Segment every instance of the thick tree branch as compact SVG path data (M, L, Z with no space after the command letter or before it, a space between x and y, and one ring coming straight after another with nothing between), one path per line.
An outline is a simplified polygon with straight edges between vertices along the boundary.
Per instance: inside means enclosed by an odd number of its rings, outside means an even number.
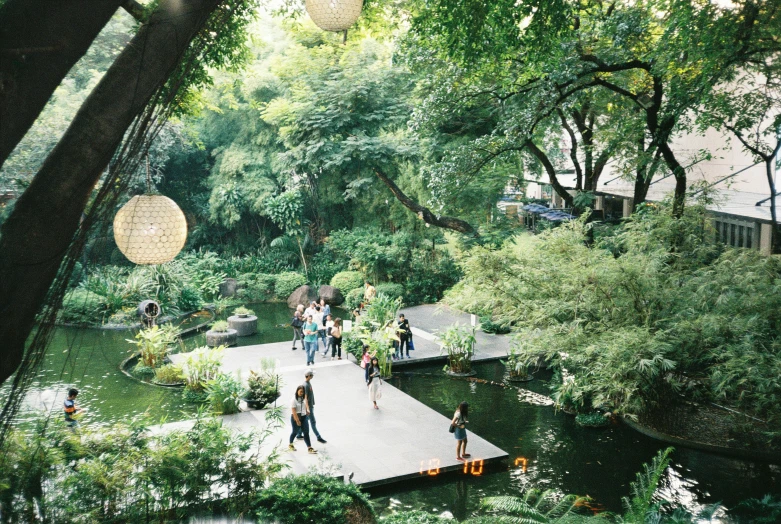
M551 184L556 192L562 197L566 204L566 207L573 207L573 198L566 189L562 186L558 180L556 170L552 163L545 153L535 144L530 139L526 145L530 152L540 161L549 177Z
M82 105L65 133L46 159L30 185L17 202L11 214L0 229L0 319L0 338L3 342L0 358L0 383L9 377L21 362L26 341L34 326L35 316L44 300L78 228L81 215L92 191L125 135L126 131L175 68L192 40L222 0L162 0L159 7L115 61Z
M146 20L146 12L144 6L139 3L135 0L123 0L121 5L123 9L139 22L144 23Z
M0 8L0 85L0 167L35 121L57 87L71 68L87 51L95 38L117 10L121 0L82 0L76 1L26 0L7 0Z
M374 171L376 175L390 190L396 198L406 207L415 213L427 223L439 227L453 230L461 233L468 234L477 235L476 230L467 222L457 218L448 216L438 216L433 213L427 208L419 204L406 195L388 176L379 169L375 167Z

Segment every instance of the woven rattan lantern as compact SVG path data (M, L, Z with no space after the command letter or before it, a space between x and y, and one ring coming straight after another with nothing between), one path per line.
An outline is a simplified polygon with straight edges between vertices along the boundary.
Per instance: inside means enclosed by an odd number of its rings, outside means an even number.
M315 24L323 30L337 32L344 31L354 24L361 14L363 0L306 0L305 4L307 12Z
M115 217L113 225L114 237L119 250L131 261L137 264L161 264L172 260L183 248L187 235L187 224L184 214L174 201L165 196L148 194L135 196L121 208Z

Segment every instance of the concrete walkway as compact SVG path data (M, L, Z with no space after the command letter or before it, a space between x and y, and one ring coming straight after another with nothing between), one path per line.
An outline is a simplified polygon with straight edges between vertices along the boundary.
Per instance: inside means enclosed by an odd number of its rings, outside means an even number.
M362 369L346 358L334 361L318 355L314 367L315 375L312 380L316 401L315 411L318 429L328 444L312 443L320 454L308 455L303 441L295 440L297 451L281 454L296 475L313 470L337 476L351 477L354 483L367 487L453 471L470 474L488 463L506 460L508 454L470 431L468 449L474 463L466 466L455 458L455 439L448 431L449 419L387 383L383 384L379 410L374 410L369 399ZM221 371L247 378L250 369L259 369L262 356L276 360L281 378L281 396L278 402L284 409L284 426L273 430L265 445L269 451L276 446L286 449L291 430L289 406L297 385L303 383L306 369L304 352L300 348L292 352L290 343L284 342L226 349ZM469 323L469 315L458 315L448 310L436 316L436 306L420 306L404 310L415 329L415 359L399 361L394 367L422 361L443 359L433 332L456 321ZM266 411L247 411L223 417L225 424L240 430L267 428ZM501 358L506 355L507 337L479 334L477 359ZM162 425L155 430L184 429L192 425L191 420ZM183 355L171 355L175 363L184 360Z
M394 368L407 366L423 362L447 362L447 355L442 353L437 334L453 324L472 326L472 315L452 309L442 303L433 305L423 305L405 308L400 311L409 320L413 336L415 351L410 353L411 359L405 359L393 362ZM481 361L496 360L506 358L510 351L511 339L508 335L497 335L485 333L477 329L474 361Z

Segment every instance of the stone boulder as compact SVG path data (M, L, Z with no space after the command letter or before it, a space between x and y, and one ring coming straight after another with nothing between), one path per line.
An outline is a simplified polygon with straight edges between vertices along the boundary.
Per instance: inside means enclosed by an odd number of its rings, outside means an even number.
M238 289L238 283L236 279L232 278L227 278L219 285L219 291L220 297L224 298L228 298L233 297L236 293Z
M319 289L319 298L324 300L328 305L333 306L338 306L342 304L345 300L344 296L339 288L328 285L322 285Z
M306 284L295 289L290 295L287 300L288 307L295 309L300 304L307 306L318 297L317 295L311 287Z

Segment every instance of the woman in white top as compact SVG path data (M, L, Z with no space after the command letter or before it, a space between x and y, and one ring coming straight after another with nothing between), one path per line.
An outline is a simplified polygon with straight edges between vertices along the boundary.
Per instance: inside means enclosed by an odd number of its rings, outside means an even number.
M303 434L304 440L308 448L309 454L316 454L317 452L311 445L309 434L309 426L307 418L309 413L309 409L304 386L299 385L291 402L291 418L292 432L290 436L289 448L292 452L296 450L293 442L300 430Z

